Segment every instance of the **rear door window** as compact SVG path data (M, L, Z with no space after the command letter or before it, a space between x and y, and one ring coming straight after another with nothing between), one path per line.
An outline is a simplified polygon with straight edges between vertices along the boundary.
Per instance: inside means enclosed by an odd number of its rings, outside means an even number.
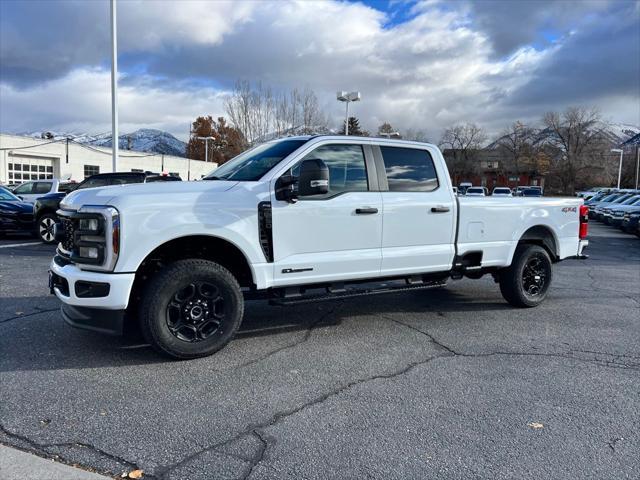
M438 188L439 184L433 160L428 150L385 146L380 146L385 168L389 189L389 191L406 192L416 191L417 192L427 192L432 191Z
M143 180L143 176L131 175L124 175L120 176L111 176L109 185L120 185L137 183L141 183Z
M50 182L36 182L32 192L35 194L46 194L50 192L51 191L52 183Z

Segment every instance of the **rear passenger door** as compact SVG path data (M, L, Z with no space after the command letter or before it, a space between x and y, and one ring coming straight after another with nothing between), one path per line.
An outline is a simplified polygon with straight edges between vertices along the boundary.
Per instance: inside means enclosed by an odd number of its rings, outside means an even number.
M374 148L377 169L385 174L380 178L383 204L383 226L381 275L389 275L445 271L451 268L454 256L455 208L453 195L448 185L447 173L441 163L435 163L430 151L422 146L402 146L380 145Z

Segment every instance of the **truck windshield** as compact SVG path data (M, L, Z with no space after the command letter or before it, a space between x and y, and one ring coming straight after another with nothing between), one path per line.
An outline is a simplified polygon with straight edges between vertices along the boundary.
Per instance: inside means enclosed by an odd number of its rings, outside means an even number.
M246 181L254 181L258 180L290 154L307 142L307 138L303 140L298 139L294 140L286 140L262 144L241 154L205 176L202 180L223 180Z

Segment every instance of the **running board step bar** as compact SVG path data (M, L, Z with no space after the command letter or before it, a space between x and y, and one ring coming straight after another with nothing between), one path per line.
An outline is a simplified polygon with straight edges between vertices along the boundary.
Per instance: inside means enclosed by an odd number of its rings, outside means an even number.
M282 306L287 305L296 305L322 301L373 295L420 290L442 287L446 286L446 280L433 280L416 283L408 282L407 283L393 286L386 284L380 286L369 288L344 288L344 286L332 286L326 287L324 292L316 293L300 293L300 290L290 291L286 290L284 296L279 298L273 298L269 300L269 304Z

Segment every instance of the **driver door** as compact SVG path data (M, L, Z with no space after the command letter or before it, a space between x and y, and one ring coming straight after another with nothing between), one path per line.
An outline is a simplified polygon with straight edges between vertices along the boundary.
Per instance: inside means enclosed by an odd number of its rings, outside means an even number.
M381 262L382 222L382 199L374 173L373 158L369 145L349 143L322 144L299 160L320 159L329 167L329 190L327 194L301 197L294 203L276 200L272 193L272 219L274 254L274 286L328 282L349 279L374 277L379 275ZM296 176L299 163L291 169L291 175Z

